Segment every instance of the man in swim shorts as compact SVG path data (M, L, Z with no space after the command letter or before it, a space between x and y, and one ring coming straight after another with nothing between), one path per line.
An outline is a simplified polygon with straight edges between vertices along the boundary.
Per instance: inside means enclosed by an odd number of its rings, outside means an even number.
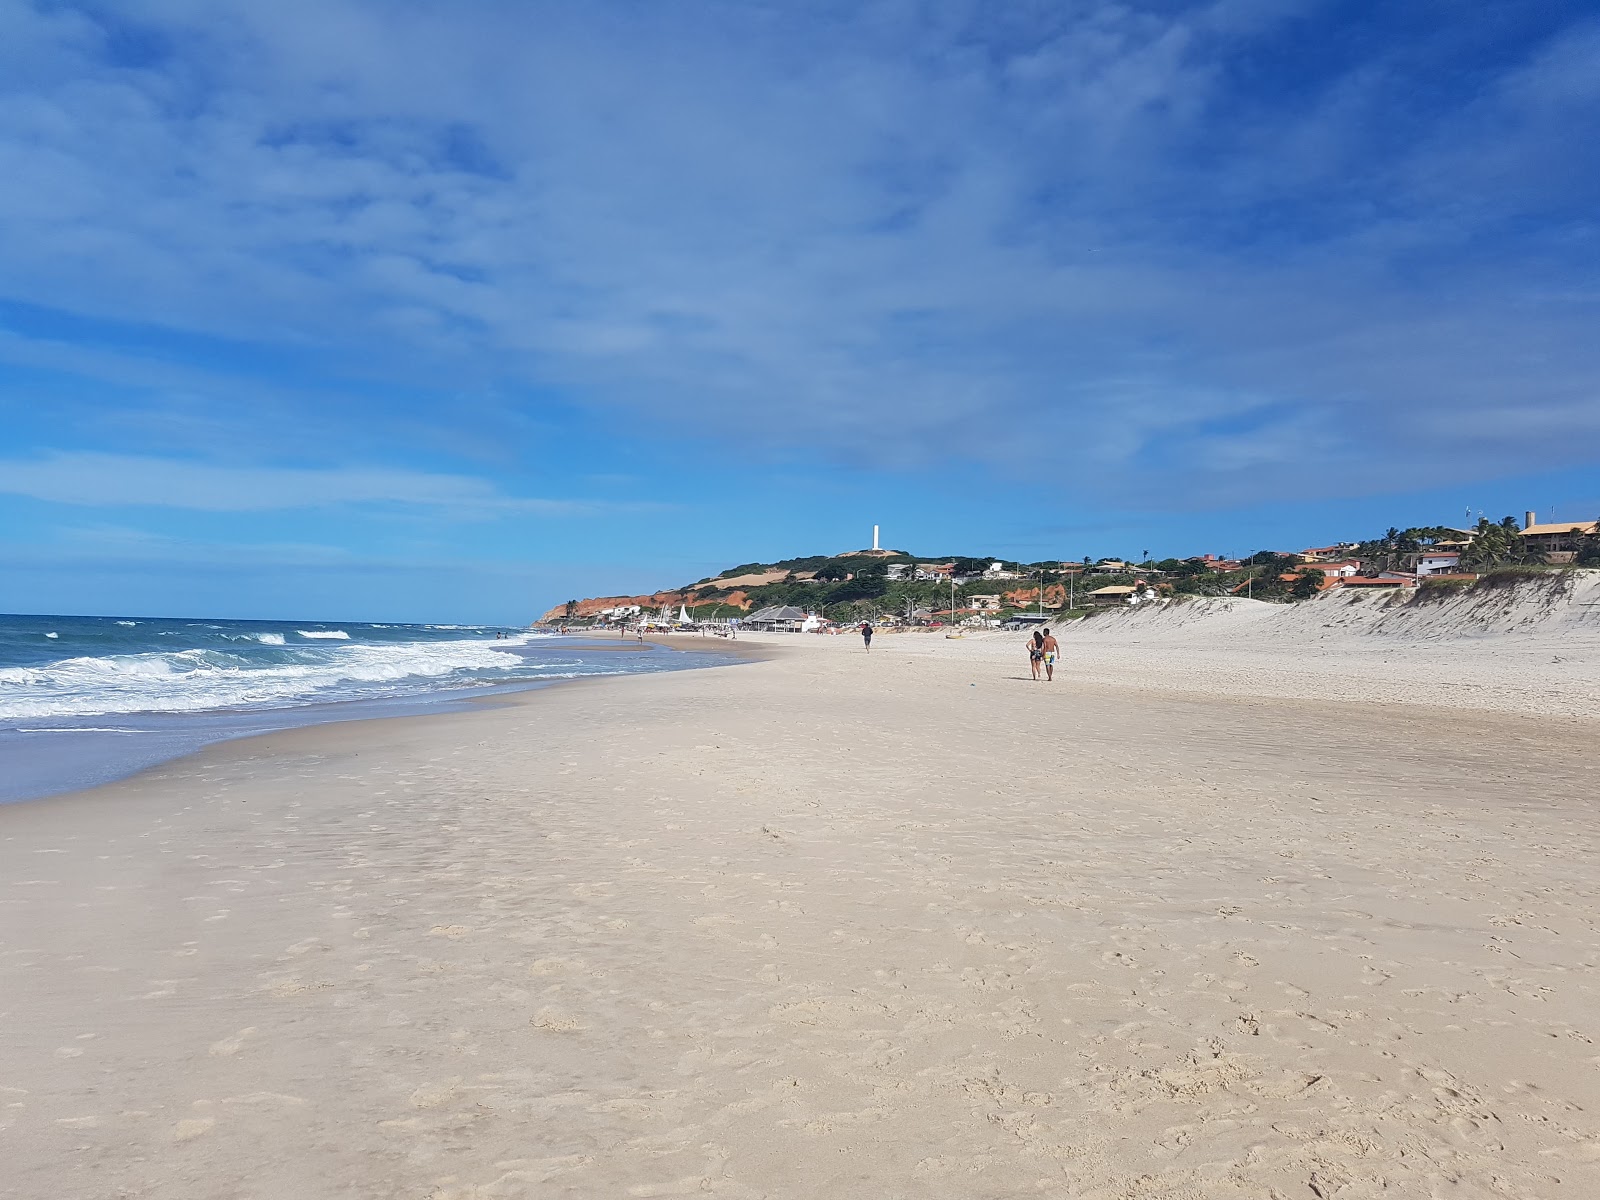
M1040 644L1040 648L1047 681L1053 681L1053 667L1059 651L1059 644L1052 634L1045 630Z

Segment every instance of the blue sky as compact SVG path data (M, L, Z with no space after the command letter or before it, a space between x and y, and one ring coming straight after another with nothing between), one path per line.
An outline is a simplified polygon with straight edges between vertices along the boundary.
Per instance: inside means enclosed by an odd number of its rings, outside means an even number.
M672 585L736 562L858 547L877 521L891 546L1035 558L1289 548L1484 512L1593 519L1600 506L1600 155L1600 16L1592 4L1092 3L422 3L405 0L186 0L85 4L0 1L0 610L519 622L570 596Z

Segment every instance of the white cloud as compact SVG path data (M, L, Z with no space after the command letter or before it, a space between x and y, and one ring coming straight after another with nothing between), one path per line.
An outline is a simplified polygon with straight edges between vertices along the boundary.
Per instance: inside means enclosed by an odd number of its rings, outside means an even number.
M501 495L488 481L466 476L384 468L305 468L252 466L85 452L59 452L35 459L0 461L0 493L58 504L115 508L143 506L215 512L254 512L379 504L446 509L461 516L519 513L550 516L579 516L617 510L618 506L596 501L526 498Z

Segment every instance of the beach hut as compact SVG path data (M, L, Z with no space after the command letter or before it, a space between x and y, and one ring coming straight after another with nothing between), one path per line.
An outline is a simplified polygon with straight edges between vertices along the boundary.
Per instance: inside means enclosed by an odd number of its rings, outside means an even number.
M798 608L791 606L769 606L754 613L742 622L743 627L758 630L780 632L798 632L806 620L806 614Z

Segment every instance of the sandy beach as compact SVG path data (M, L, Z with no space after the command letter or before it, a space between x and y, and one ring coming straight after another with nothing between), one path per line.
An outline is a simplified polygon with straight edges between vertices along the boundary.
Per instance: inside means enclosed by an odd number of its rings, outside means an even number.
M0 1195L33 1198L871 1197L1073 1197L1085 1200L1494 1200L1600 1196L1600 941L1596 889L1600 645L1591 637L1291 644L1102 626L1070 637L1056 683L1029 682L1018 635L883 635L866 655L855 638L772 637L767 661L562 686L469 713L294 730L220 747L89 793L0 809Z

